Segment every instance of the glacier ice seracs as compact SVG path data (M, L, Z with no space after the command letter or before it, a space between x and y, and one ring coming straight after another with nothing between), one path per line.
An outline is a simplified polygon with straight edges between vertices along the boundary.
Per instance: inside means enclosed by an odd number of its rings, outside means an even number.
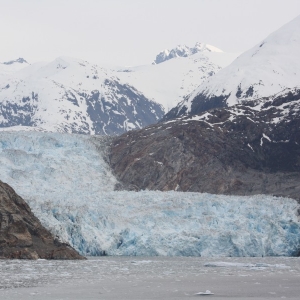
M84 255L111 255L218 256L248 256L297 255L300 249L300 231L299 206L295 200L261 195L248 197L215 195L194 193L144 191L139 192L121 191L114 191L117 180L113 175L106 160L106 148L110 138L104 137L37 132L6 132L0 132L0 158L1 180L11 185L29 204L42 223L61 239L68 242Z
M44 202L36 198L30 201L30 205L41 220L54 233L70 243L84 255L138 255L151 256L155 255L170 256L258 256L297 255L300 248L300 224L295 213L297 205L295 201L290 199L278 199L268 196L236 197L194 193L145 191L141 192L126 192L108 192L95 195L95 199L71 199L64 201L57 198L50 201Z

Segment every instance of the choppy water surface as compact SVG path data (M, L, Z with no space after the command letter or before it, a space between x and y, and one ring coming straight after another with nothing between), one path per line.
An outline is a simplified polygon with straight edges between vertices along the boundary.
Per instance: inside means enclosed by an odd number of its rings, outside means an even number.
M40 260L36 261L16 260L0 260L0 299L39 299L184 299L188 297L200 297L194 294L208 290L215 294L208 297L244 299L251 298L263 299L274 298L280 298L299 299L300 291L300 258L275 257L271 258L215 258L175 257L171 258L153 257L144 258L128 257L104 257L89 259L85 261L52 261Z

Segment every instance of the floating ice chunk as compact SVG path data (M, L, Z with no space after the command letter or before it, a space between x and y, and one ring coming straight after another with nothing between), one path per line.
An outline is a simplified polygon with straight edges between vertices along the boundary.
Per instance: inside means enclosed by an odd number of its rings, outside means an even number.
M206 292L199 292L194 295L214 295L214 293L213 293L209 290L204 291Z
M258 263L254 264L248 263L240 263L222 262L210 262L203 265L206 267L228 267L247 268L278 268L283 269L290 268L290 267L283 264L275 264L275 265L263 263Z
M139 261L132 261L131 263L136 265L145 264L149 264L153 262L154 261L148 260L141 260Z

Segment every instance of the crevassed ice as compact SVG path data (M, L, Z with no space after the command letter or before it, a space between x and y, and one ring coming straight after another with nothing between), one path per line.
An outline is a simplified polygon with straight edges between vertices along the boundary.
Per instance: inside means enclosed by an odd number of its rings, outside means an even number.
M94 137L83 135L76 135L57 133L27 132L0 132L0 180L8 183L23 197L28 201L31 197L46 201L56 198L63 200L74 199L83 199L85 195L90 194L90 196L105 191L113 191L115 185L117 181L111 172L109 167L103 158L103 153L107 139L106 137Z
M1 180L10 184L26 200L43 224L64 241L68 242L84 255L125 255L240 256L298 255L300 248L300 224L297 211L299 206L295 200L284 198L277 198L261 195L249 197L216 195L193 193L142 191L143 192L113 191L116 181L104 158L106 138L54 133L26 132L0 133L0 160Z
M209 195L211 194L148 191L140 192L126 192L108 192L96 195L93 200L88 196L84 202L78 199L71 199L65 202L55 198L45 203L36 199L30 203L37 214L52 232L69 242L84 255L134 255L205 256L255 256L296 255L300 248L300 224L295 211L297 206L296 202L290 199L279 199L267 196L239 197Z

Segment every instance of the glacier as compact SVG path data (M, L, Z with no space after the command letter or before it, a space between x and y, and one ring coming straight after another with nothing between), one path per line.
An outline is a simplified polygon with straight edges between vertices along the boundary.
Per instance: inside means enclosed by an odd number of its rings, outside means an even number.
M111 170L107 158L107 147L110 141L109 137L79 135L25 131L0 131L0 164L1 180L11 185L28 203L35 214L48 229L62 240L69 243L82 254L88 256L111 255L154 256L201 256L205 257L230 256L297 256L300 251L300 206L295 200L262 195L250 196L229 196L194 193L146 191L135 192L129 191L115 191L115 187L118 183Z

